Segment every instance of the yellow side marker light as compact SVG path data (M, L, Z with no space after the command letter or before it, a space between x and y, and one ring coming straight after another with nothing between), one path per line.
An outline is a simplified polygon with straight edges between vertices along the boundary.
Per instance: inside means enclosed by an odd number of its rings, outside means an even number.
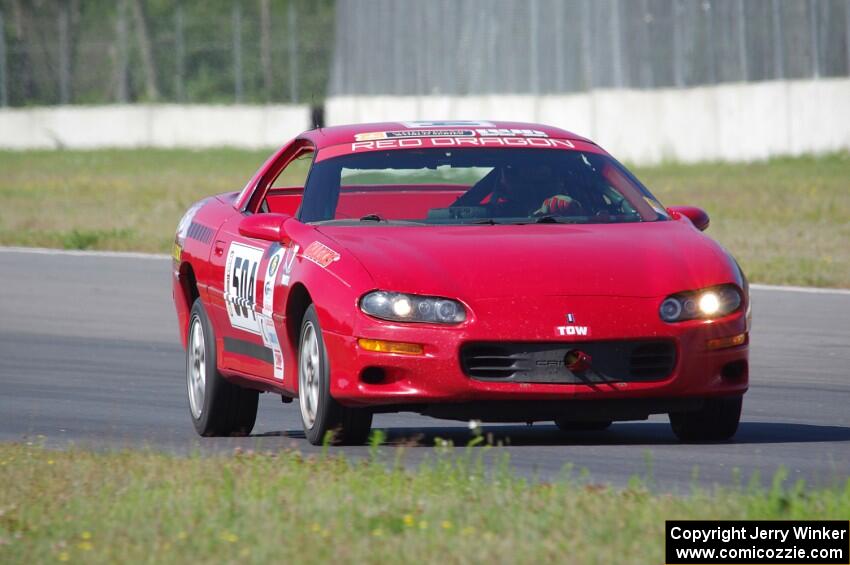
M742 345L747 341L747 334L745 333L740 334L728 337L711 339L706 342L707 348L713 350L734 347Z
M420 355L424 354L424 349L422 345L409 343L397 342L362 338L358 338L358 343L360 347L368 351L387 353L391 353L413 355Z

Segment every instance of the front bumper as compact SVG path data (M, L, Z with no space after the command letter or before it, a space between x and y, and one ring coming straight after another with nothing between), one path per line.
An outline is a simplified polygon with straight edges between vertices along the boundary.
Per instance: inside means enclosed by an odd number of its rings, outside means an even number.
M552 297L512 318L506 316L502 301L482 301L475 305L467 322L457 327L386 323L360 314L352 336L326 332L324 336L331 367L331 395L342 404L352 406L370 406L380 412L397 409L452 413L451 408L442 404L482 406L531 401L575 402L580 401L603 401L599 406L604 413L605 402L614 401L615 407L632 398L648 406L646 413L692 409L688 402L708 397L742 395L748 388L748 343L735 347L713 350L707 347L708 340L746 333L749 329L743 310L719 320L666 324L657 317L658 298ZM676 363L668 376L654 380L627 380L599 382L505 382L472 378L463 369L460 350L468 344L505 342L554 343L579 347L589 341L596 343L617 340L668 340L675 345ZM356 343L359 337L422 344L424 355L410 355L379 353L364 350ZM587 336L559 336L556 327L564 324L564 312L574 313L574 319L592 322Z

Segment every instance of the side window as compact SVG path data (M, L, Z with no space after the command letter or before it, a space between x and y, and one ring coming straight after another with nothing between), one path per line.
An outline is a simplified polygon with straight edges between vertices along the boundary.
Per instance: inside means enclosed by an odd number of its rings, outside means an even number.
M259 212L269 212L284 213L294 217L301 203L304 188L314 155L312 148L304 150L284 167L271 184L260 206Z
M285 188L304 188L313 158L313 151L305 151L292 160L280 173L276 179L272 182L272 189Z

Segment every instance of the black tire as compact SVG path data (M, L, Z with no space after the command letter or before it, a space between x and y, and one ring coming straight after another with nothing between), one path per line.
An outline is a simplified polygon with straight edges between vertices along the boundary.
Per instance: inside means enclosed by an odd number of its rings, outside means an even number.
M322 445L329 438L330 443L337 445L361 445L368 439L371 428L372 414L370 410L350 408L340 405L330 396L330 365L315 307L311 304L307 309L302 320L298 351L299 405L304 433L309 442L314 445ZM314 351L313 337L316 341L315 346L318 354L315 359L309 355L308 351ZM318 359L318 368L312 363ZM302 363L302 357L308 360Z
M555 419L556 426L563 432L586 431L602 431L607 429L612 425L612 421L608 420L604 421L570 421L563 418Z
M706 399L702 408L698 411L669 413L669 418L674 433L680 441L687 442L712 441L720 441L727 440L734 436L738 428L742 407L742 396Z
M202 436L242 436L250 434L255 424L258 404L258 391L241 387L225 379L217 370L215 334L202 302L198 298L193 305L190 316L186 356L187 385L189 397L189 412L197 433ZM199 370L198 354L193 355L195 340L194 332L196 325L202 333L204 358L203 367L203 398L193 397L192 388L194 381L192 375L193 366ZM200 414L197 414L196 404L200 406Z

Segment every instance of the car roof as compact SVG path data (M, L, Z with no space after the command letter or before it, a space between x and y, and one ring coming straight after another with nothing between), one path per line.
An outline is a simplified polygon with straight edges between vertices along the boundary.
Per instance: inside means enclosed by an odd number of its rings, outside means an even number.
M358 136L371 133L408 131L411 137L415 136L415 131L434 130L445 131L450 137L452 131L477 130L484 129L513 130L533 130L541 134L545 137L574 140L592 143L589 139L566 130L544 124L524 122L484 120L436 120L432 121L412 121L382 122L342 125L312 129L301 134L298 138L311 140L319 150L326 147L358 141ZM511 135L507 132L498 135Z

